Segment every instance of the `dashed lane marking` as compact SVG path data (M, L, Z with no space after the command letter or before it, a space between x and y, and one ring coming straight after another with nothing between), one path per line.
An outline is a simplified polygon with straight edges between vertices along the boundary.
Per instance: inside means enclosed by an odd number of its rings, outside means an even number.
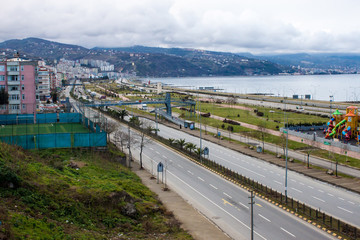
M338 208L349 213L353 214L353 212L341 207L337 206L337 208Z
M224 192L223 193L223 194L230 198L233 198L231 196Z
M280 226L281 230L282 230L288 234L295 238L296 236L288 231L281 227Z
M209 184L211 187L217 190L218 188L211 184Z
M300 193L304 193L302 191L292 187L290 188L293 189L295 191L299 192Z
M200 177L197 177L198 179L204 182L205 180Z
M260 214L258 214L260 217L269 222L271 222L271 221L262 215Z
M312 196L313 198L318 200L322 202L326 202L322 199L318 198L314 196Z

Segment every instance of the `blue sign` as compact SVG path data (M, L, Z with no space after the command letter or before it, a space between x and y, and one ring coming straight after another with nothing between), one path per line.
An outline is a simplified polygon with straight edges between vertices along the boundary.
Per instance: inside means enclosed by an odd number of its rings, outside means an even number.
M163 172L163 165L160 161L157 166L157 171L159 172Z
M219 138L221 136L221 132L219 130L218 135Z

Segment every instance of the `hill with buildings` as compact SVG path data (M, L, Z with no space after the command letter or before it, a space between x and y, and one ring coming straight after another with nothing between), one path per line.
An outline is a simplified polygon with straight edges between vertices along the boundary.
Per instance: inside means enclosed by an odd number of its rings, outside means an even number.
M23 56L34 59L39 58L52 62L61 58L72 60L89 59L107 61L115 66L115 70L125 73L135 73L139 76L158 77L210 76L225 76L248 75L272 75L287 72L292 72L290 68L264 60L262 60L240 56L236 54L191 49L169 48L153 48L138 46L127 48L97 48L89 49L79 46L59 43L36 38L28 38L20 40L10 40L0 43L0 52L5 56L14 52L18 52Z

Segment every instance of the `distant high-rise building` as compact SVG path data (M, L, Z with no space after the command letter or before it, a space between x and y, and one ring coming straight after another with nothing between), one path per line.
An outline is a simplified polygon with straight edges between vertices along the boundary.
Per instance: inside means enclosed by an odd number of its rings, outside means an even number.
M24 60L17 56L11 59L5 60L0 62L0 89L4 89L7 94L8 92L8 103L0 105L0 114L31 114L36 112L36 70L37 62Z

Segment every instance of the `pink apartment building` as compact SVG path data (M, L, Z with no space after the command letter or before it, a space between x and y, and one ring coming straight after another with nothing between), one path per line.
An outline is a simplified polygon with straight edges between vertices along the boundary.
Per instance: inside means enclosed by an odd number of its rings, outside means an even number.
M37 62L24 60L20 58L15 58L2 61L0 61L0 88L4 88L9 95L9 104L0 105L0 114L32 114L36 112L36 70Z

